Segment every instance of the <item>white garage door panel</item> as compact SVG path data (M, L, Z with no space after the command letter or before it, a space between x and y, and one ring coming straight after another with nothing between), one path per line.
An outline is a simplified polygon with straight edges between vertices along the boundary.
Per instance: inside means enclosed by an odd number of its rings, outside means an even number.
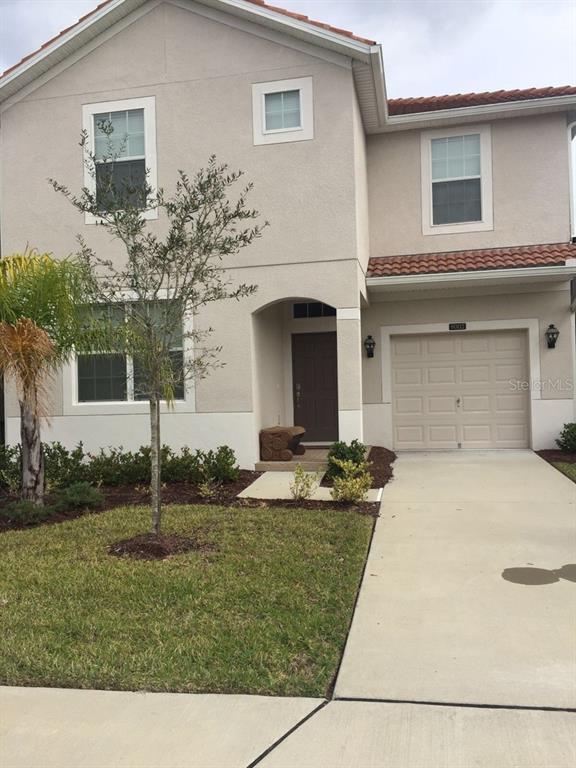
M529 446L529 393L513 391L513 381L528 381L527 339L523 331L504 331L500 332L435 334L427 336L391 337L392 357L393 411L395 447L401 450L435 450L460 448L523 448Z

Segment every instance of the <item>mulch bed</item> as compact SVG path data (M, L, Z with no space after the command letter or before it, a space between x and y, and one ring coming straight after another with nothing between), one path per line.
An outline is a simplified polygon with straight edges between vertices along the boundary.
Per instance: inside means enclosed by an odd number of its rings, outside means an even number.
M392 464L397 458L395 453L383 447L373 445L368 456L368 461L371 465L369 470L373 480L372 485L373 488L381 488L385 486L393 476ZM333 479L325 476L322 480L321 487L333 487Z
M535 451L538 455L549 463L558 462L562 462L572 464L576 464L576 453L565 452L558 449L548 449L546 450Z
M236 496L258 478L263 473L246 470L241 470L237 481L220 485L214 489L214 494L208 498L201 496L196 486L184 483L171 483L162 489L162 503L168 505L217 505L235 508L248 507L252 508L267 507L310 509L325 509L329 508L347 510L376 517L378 515L379 503L365 502L354 505L329 501L316 501L240 499ZM44 521L30 525L15 523L0 519L0 532L61 523L88 514L96 514L122 506L147 506L150 500L148 493L139 486L103 486L99 489L104 495L104 505L97 510L75 509L56 514ZM392 464L397 457L394 453L382 447L372 447L368 458L372 465L370 469L373 479L373 487L378 488L383 487L392 477ZM135 543L121 542L113 546L135 547L134 551L120 551L111 553L120 556L124 554L139 557L165 557L174 552L163 554L136 554L140 551L146 552L145 545L140 536ZM553 461L561 460L570 461L569 455L576 461L576 455L544 451L539 453L559 453L562 458L546 459ZM0 505L14 499L0 493ZM199 549L198 540L186 539L191 543L190 549ZM332 480L322 480L322 487L332 487ZM51 500L48 495L45 502L49 505Z
M110 554L119 557L130 557L135 559L154 560L164 559L172 555L193 551L207 552L215 550L214 545L200 539L175 535L146 533L117 542L109 547Z
M200 495L196 486L185 483L169 483L162 490L162 504L194 504L229 505L235 500L237 495L255 481L263 473L246 470L240 470L239 477L237 481L215 487L213 496L207 498ZM103 510L115 508L121 506L146 505L150 502L148 493L140 487L128 486L104 486L100 488L105 497Z

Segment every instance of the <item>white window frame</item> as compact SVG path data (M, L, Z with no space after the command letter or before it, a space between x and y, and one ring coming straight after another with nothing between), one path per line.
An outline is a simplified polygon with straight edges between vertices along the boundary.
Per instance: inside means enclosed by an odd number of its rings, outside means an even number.
M94 130L94 116L103 113L143 109L144 115L145 166L148 171L148 182L153 191L157 190L157 153L156 130L155 96L85 104L82 107L83 128L87 135L88 141L87 145L91 153L95 153ZM84 165L84 184L94 195L96 191L95 178L91 175L88 169ZM158 209L142 211L143 217L148 220L158 219ZM85 213L85 224L96 224L101 220L92 214Z
M424 236L431 235L453 234L493 230L492 153L491 125L480 125L430 131L422 131L421 136L421 187L422 209L422 231ZM439 224L433 224L432 167L432 139L444 138L480 134L481 172L481 201L482 219L478 221L457 223Z
M253 140L255 145L292 142L314 139L313 94L313 77L304 77L293 79L252 84L253 130ZM299 91L300 97L300 126L294 128L266 129L265 118L265 95L286 91Z

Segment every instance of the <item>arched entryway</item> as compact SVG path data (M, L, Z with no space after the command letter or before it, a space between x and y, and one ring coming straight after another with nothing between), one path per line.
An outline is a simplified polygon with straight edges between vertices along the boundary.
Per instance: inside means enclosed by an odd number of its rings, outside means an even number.
M257 428L298 425L306 429L305 442L319 445L331 443L339 438L338 358L337 309L314 298L295 297L269 304L253 314L254 368L254 410Z

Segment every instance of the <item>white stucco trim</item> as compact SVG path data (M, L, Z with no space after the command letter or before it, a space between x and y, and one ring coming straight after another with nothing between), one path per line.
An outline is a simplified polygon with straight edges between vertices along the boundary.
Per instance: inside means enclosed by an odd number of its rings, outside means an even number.
M337 320L361 320L361 311L359 307L353 307L351 308L337 308L336 312L336 316Z
M155 96L149 96L111 101L83 104L82 111L83 130L87 133L88 147L91 153L95 152L94 139L94 115L101 113L140 109L144 109L144 126L145 162L148 173L148 182L154 192L158 188L157 175L157 150L156 129ZM96 187L96 182L85 162L84 167L84 184L94 195ZM158 208L143 211L141 215L145 220L153 220L158 218ZM85 213L85 224L95 224L100 220L91 214Z
M422 131L421 136L421 189L422 211L422 232L425 236L463 233L493 230L492 167L492 142L490 125L482 125L453 128L438 129L433 131ZM433 225L432 192L431 143L433 139L445 138L468 135L479 134L480 138L480 161L481 205L482 219L479 221Z
M253 136L254 146L310 140L314 139L313 88L313 77L302 77L291 79L256 83L252 84ZM265 122L265 95L286 91L298 91L300 103L300 126L292 128L266 129Z
M539 322L536 318L468 321L460 317L453 320L466 322L467 327L465 331L449 331L448 323L439 323L385 326L381 326L381 343L382 396L383 404L390 410L389 421L391 422L392 388L392 362L391 337L401 335L417 335L441 333L464 334L477 331L521 330L526 330L528 334L528 342L530 381L530 410L532 437L532 446L542 444L543 437L541 422L537 419L542 409L538 410L538 403L542 398L541 388L534 384L541 381L541 367Z

